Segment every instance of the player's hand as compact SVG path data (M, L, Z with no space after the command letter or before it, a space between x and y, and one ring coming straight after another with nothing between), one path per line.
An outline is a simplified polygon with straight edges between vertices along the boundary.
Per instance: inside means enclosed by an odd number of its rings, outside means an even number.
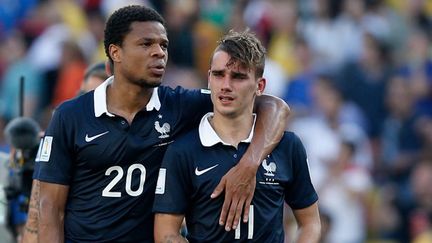
M239 223L242 211L243 209L243 222L247 222L248 220L250 206L253 196L256 184L256 168L247 165L247 163L239 163L227 172L211 195L212 198L216 198L225 190L225 197L219 221L219 225L225 225L225 230L229 231L236 228Z

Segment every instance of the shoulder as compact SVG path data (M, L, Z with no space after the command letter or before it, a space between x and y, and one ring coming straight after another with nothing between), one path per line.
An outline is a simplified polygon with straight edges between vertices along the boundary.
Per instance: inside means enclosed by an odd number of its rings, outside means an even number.
M168 86L164 86L162 85L158 87L158 95L161 97L173 97L202 96L208 95L210 94L208 90L204 89L186 89L180 86L178 86L174 88Z
M195 151L197 147L201 147L201 144L199 136L198 128L195 128L191 130L178 136L175 141L171 144L169 145L168 149L172 151L172 152L183 153L187 153L191 151Z
M94 110L93 105L94 107L93 98L93 91L87 93L71 99L63 102L59 106L54 109L53 113L63 117L71 118L72 119L76 119L81 113L81 115L86 113L90 110Z
M279 145L284 146L291 146L296 145L300 143L301 143L301 141L299 137L294 132L290 131L285 131L281 140L279 144Z

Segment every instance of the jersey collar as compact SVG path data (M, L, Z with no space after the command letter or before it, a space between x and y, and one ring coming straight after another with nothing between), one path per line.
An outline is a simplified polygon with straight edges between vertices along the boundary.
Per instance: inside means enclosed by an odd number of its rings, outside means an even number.
M203 116L201 120L199 127L199 135L201 143L204 147L210 147L218 143L222 143L223 145L234 146L234 145L224 142L218 135L211 125L208 119L214 115L214 112L210 112ZM247 139L241 141L241 142L250 143L252 139L256 120L256 116L257 115L253 114L254 119L253 121L253 125L251 131Z
M114 115L107 110L106 90L107 90L108 85L112 83L114 79L114 76L111 76L95 89L94 94L94 107L95 117L99 117L103 114L107 114L109 116L114 117ZM155 109L159 112L161 105L160 100L158 94L158 89L157 87L153 89L153 91L152 95L147 105L146 106L146 110L149 111Z
M108 112L107 107L106 96L106 92L108 85L112 83L114 79L114 76L111 76L95 89L94 94L94 107L95 117L99 117L104 113L111 117L114 117L114 115Z

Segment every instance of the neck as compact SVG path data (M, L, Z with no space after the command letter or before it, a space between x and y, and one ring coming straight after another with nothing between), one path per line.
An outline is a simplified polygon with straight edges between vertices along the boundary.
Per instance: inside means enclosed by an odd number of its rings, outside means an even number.
M128 120L129 123L131 123L135 115L146 106L150 99L154 88L146 88L136 85L124 82L117 82L114 80L107 88L107 108L109 112L123 117Z
M215 131L221 139L225 142L235 146L237 148L238 144L243 140L247 139L249 136L253 126L254 118L252 114L246 114L233 118L224 116L216 112L215 112L213 117L209 118L209 121Z

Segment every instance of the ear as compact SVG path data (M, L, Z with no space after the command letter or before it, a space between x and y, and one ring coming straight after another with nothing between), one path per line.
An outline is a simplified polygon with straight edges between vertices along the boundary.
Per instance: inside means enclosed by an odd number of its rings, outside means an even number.
M111 59L115 62L120 62L121 58L120 57L120 51L121 51L119 47L118 46L114 44L110 44L109 47L109 52Z
M257 81L257 86L256 95L259 96L263 94L266 84L266 79L264 78L259 78L258 83Z

